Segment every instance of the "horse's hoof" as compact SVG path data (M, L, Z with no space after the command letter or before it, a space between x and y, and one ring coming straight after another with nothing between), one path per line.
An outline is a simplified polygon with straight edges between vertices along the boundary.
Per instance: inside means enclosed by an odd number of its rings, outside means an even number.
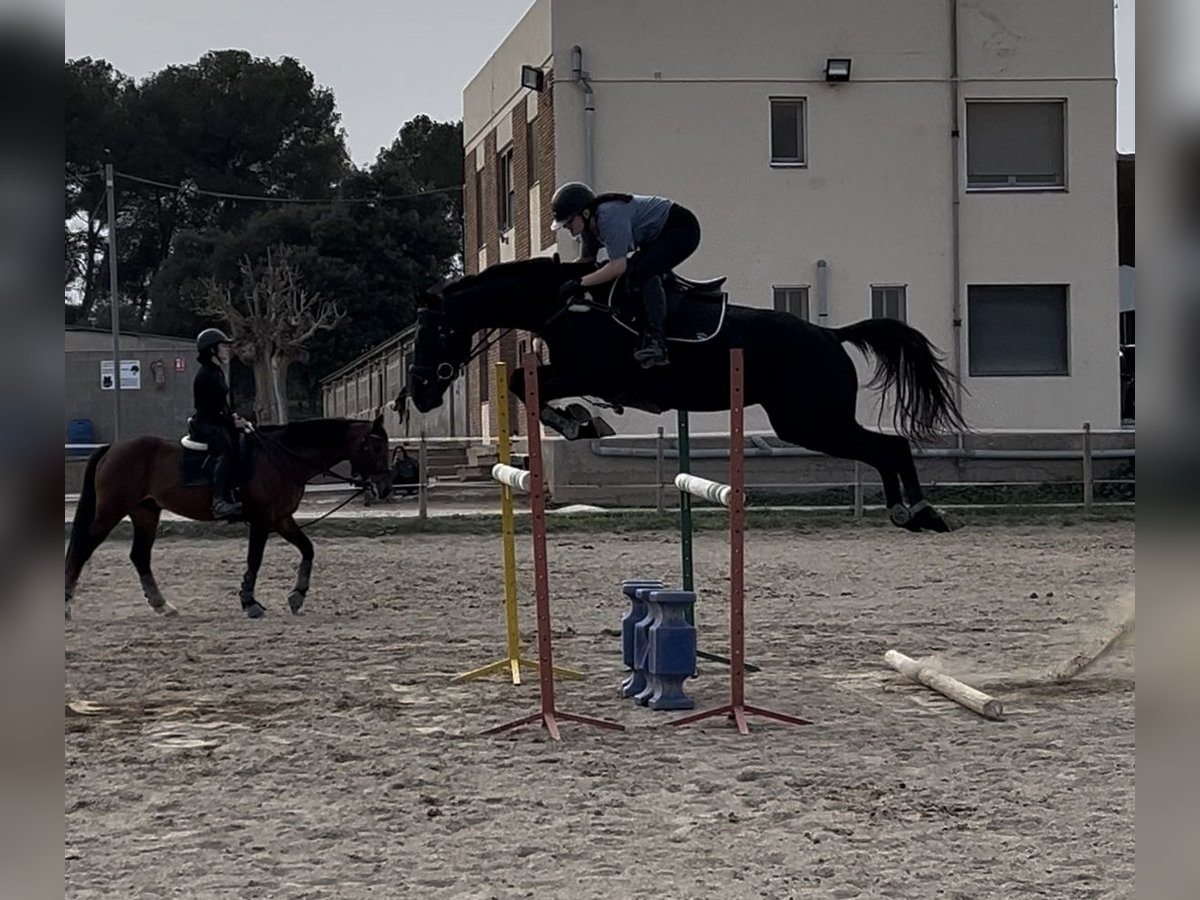
M902 504L895 504L889 508L889 519L895 525L911 532L919 532L922 528L917 521L917 517L906 507Z
M298 591L293 591L288 598L288 604L291 611L294 615L303 615L303 606L305 602L305 595Z
M64 612L65 621L70 621L72 618L72 612L70 603L69 602L65 605Z
M179 611L172 603L166 602L160 606L154 608L154 611L167 618L177 617L179 615Z
M953 532L959 530L964 527L964 523L959 519L953 515L943 514L941 517L942 521L946 527L946 532Z
M580 422L573 418L552 407L545 407L540 414L541 421L561 434L566 440L576 440L580 438L582 430Z
M597 434L597 437L606 437L615 435L615 431L607 422L603 417L595 416L592 420L593 427Z
M258 619L263 617L266 611L264 607L257 602L254 602L244 607L244 610L247 617L251 619Z
M949 520L932 506L926 505L913 514L912 521L920 530L931 531L937 533L948 533L958 529L962 525L952 518Z

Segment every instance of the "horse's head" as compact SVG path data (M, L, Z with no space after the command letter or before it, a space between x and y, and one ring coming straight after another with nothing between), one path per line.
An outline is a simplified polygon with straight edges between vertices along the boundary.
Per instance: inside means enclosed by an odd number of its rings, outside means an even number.
M493 329L517 329L544 336L543 329L560 318L564 306L557 292L562 283L592 270L590 263L562 263L555 255L495 264L478 274L466 276L444 287L440 293L428 293L418 311L414 361L409 371L414 406L423 413L439 407L446 391L472 356L472 338L478 332Z
M428 293L418 310L413 361L409 371L409 385L411 389L411 400L418 411L425 413L441 405L445 393L470 356L472 333L469 325L455 320L447 311L442 297Z
M356 423L357 427L352 437L353 447L348 456L352 478L361 482L380 499L386 499L392 491L392 469L390 464L389 443L388 435L383 425L383 416L379 415L370 423Z

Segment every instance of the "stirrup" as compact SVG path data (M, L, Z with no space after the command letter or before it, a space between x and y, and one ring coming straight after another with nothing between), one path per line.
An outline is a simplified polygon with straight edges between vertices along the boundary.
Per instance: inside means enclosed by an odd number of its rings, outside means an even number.
M242 516L243 508L242 503L222 500L213 503L211 510L215 519L222 520L226 520Z
M665 341L649 341L634 353L634 358L645 368L669 365L669 356Z

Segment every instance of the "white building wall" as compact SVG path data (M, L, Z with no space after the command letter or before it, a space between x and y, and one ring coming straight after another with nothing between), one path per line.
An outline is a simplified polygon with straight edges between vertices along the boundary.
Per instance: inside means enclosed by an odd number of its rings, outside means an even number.
M589 0L540 0L468 91L467 125L484 117L482 85L517 79L521 63L539 62L548 46L553 58L557 181L584 179L583 94L570 80L571 48L578 43L595 92L595 188L665 194L694 209L703 224L702 246L680 271L695 277L724 274L733 302L769 307L772 284L807 284L816 314L818 259L829 262L830 325L846 324L870 315L870 286L879 283L907 284L908 318L951 358L957 334L953 322L951 0L741 0L610 0L600 8ZM1111 4L1105 0L959 0L960 122L965 134L965 101L975 97L1066 98L1067 191L1033 193L961 193L962 356L966 414L976 428L1118 426L1115 156L1115 90ZM1070 376L974 378L967 375L967 284L994 283L1069 283ZM775 169L769 163L769 97L798 96L807 99L807 166ZM660 423L673 431L674 417L630 413L614 422L623 432L650 432ZM823 79L825 59L842 55L853 59L851 82L832 86ZM726 415L694 416L694 430L722 430ZM863 394L859 415L875 420L875 396ZM966 139L960 141L960 184L965 185ZM560 234L559 252L573 257L574 242ZM749 414L748 428L767 428L764 416Z

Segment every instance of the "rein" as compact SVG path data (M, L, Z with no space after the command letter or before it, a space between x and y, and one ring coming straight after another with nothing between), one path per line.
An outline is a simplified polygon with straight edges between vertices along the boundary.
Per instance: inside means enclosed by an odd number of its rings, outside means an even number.
M282 452L296 461L303 463L308 462L306 458L290 448L275 438L267 436L257 429L251 427L249 432L268 449L268 456L272 448ZM362 493L369 485L368 476L346 478L327 467L320 470L308 479L306 483L318 475L324 475L359 488L358 493Z
M471 347L465 360L456 366L446 363L439 364L434 371L438 378L445 381L450 381L457 377L464 367L516 329L512 327L503 328L493 327L483 330L483 337L478 344ZM545 329L562 315L569 311L569 304L565 304L551 315L536 329L530 330L535 334L540 334L540 329ZM443 376L440 371L444 365L450 369L449 376Z

